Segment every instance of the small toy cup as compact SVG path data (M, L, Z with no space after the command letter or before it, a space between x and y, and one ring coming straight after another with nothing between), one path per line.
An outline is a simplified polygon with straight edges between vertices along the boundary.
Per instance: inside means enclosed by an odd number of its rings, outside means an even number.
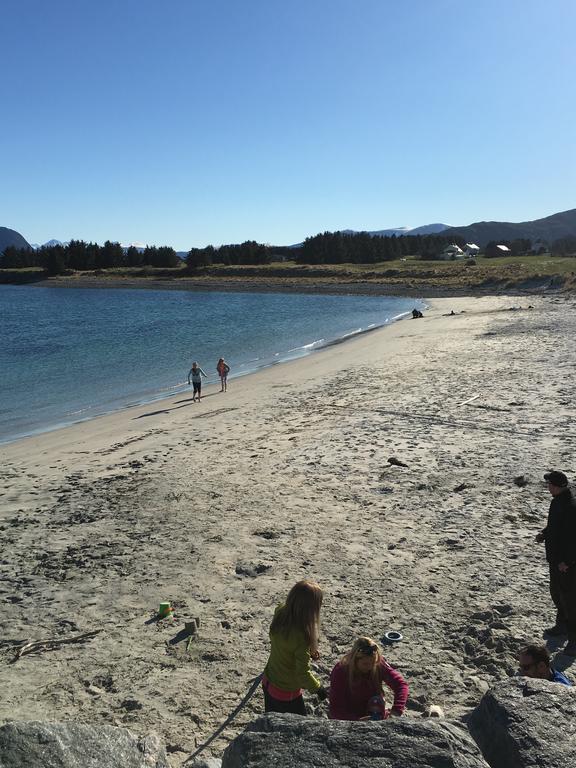
M384 700L382 696L377 695L370 698L368 705L368 714L371 720L376 721L383 720L385 717L385 704Z

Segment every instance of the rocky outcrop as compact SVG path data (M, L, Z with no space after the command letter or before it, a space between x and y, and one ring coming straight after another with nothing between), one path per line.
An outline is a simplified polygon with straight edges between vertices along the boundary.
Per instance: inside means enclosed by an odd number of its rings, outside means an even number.
M294 768L304 765L319 768L392 768L403 766L414 768L488 768L477 747L465 730L447 721L435 721L405 718L388 720L382 723L362 722L350 722L299 717L295 715L270 714L257 719L227 747L222 760L222 768Z
M0 768L80 768L95 766L102 768L168 768L165 751L158 736L151 734L145 737L139 737L124 729L107 726L94 726L71 723L11 722L0 727Z
M492 768L565 768L576 765L576 689L561 684L524 678L513 678L498 685L486 693L470 717L468 723L469 730Z
M392 718L384 722L350 722L272 713L258 718L228 745L221 760L203 755L186 764L192 768L297 768L304 765L319 768L513 768L566 768L576 765L576 689L548 681L510 678L486 693L480 703L468 718L468 732L462 724L442 719ZM124 729L107 726L93 726L68 723L10 722L0 727L0 768L169 768L165 752L157 735L139 737Z

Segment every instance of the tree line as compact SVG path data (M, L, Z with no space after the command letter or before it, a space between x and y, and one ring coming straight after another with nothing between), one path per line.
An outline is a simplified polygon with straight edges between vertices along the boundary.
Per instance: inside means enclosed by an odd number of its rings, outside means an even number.
M567 236L555 240L551 249L552 253L559 255L565 255L576 254L576 236Z
M209 266L213 264L234 265L261 265L284 259L294 259L297 250L286 246L273 246L262 244L251 240L238 244L224 245L217 247L210 245L204 248L191 248L187 256L187 265L189 270L193 271L201 267Z
M251 240L243 243L190 249L186 261L189 273L213 264L234 265L262 265L281 260L295 261L300 264L338 264L343 263L372 264L412 256L427 260L438 259L447 246L454 244L464 247L466 242L461 236L427 235L373 236L367 233L324 232L308 238L299 247L271 246ZM8 246L0 257L0 269L42 268L50 275L62 274L68 271L83 271L127 267L143 267L174 268L181 265L181 261L173 248L166 246L148 246L141 250L133 246L125 248L116 242L106 241L103 246L79 240L72 240L66 245L43 246L37 250ZM514 240L490 241L483 250L487 257L503 256L497 245L506 245L514 257L532 252L531 239L519 238ZM568 236L554 241L550 249L553 254L567 255L576 253L576 237Z
M393 260L409 256L419 256L423 259L437 258L448 245L456 244L463 248L465 242L462 237L448 237L440 235L411 235L373 236L366 232L357 233L325 232L305 240L295 259L300 263L310 264L341 263L374 263Z
M106 241L103 246L78 240L72 240L66 245L43 246L35 250L8 246L0 258L0 269L18 269L30 267L43 268L48 274L55 275L71 270L83 271L124 267L140 267L147 266L168 268L180 266L181 262L174 249L167 246L151 246L141 249L132 246L125 248L117 242Z
M299 247L278 247L260 244L255 241L247 241L238 245L224 245L218 248L211 246L190 249L187 259L188 270L192 271L215 264L236 265L257 265L266 264L283 259L294 261L300 264L372 263L393 260L408 255L420 255L424 258L433 258L438 256L446 246L455 243L464 245L465 241L460 237L444 237L436 235L422 236L373 236L365 232L361 233L325 232L309 238Z

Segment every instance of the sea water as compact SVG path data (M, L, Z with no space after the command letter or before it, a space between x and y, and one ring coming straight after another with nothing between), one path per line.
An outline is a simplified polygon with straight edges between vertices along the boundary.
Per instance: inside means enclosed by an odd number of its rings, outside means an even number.
M333 343L397 320L422 302L397 297L268 293L192 292L181 290L56 288L0 285L0 443L183 391L192 361L196 360L208 375L206 383L218 381L215 364L223 356L231 367L231 378L305 355Z

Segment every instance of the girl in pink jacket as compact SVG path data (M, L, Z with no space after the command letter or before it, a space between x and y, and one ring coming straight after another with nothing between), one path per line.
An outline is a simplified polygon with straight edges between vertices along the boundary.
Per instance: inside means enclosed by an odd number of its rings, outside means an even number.
M355 642L352 648L336 665L332 671L329 695L330 699L330 718L345 720L360 720L373 718L374 702L370 702L376 697L381 697L382 701L383 719L393 715L401 716L404 711L408 695L408 685L400 673L395 670L384 658L377 643L368 637L360 637ZM394 701L391 709L384 709L384 701L383 682L393 691Z

